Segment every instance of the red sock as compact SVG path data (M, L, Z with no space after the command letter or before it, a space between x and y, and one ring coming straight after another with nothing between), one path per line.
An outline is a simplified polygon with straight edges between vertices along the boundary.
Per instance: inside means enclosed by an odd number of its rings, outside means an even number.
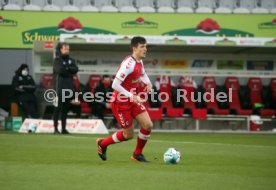
M114 133L114 134L109 137L104 139L101 143L101 146L105 148L106 147L112 144L118 143L122 141L126 141L126 140L123 135L123 131L121 130Z
M149 129L149 131L142 128L141 128L137 138L137 144L136 148L134 152L136 154L142 154L142 151L144 147L147 142L147 141L150 136L151 131Z

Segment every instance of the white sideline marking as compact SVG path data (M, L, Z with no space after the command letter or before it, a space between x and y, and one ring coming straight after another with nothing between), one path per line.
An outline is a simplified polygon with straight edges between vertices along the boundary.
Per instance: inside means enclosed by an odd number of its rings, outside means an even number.
M187 142L183 141L172 141L156 140L150 140L150 142L165 143L169 143L186 144L190 144L207 145L212 145L225 146L223 145L230 146L241 146L246 147L263 148L276 148L276 146L272 146L256 145L251 145L235 144L219 143L202 142L193 142L185 141Z

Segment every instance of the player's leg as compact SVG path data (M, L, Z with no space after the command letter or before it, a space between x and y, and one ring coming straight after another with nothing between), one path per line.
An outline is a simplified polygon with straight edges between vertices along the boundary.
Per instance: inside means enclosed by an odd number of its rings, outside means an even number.
M147 162L147 161L142 153L143 149L145 146L150 136L152 127L153 127L153 124L146 110L136 116L135 118L139 124L140 124L141 128L138 135L137 140L137 145L133 154L132 159L138 161L143 162Z
M133 121L130 111L126 110L126 111L119 109L116 107L112 109L112 110L118 122L123 129L116 132L112 135L106 138L102 139L97 139L96 144L97 142L98 150L98 154L102 160L106 160L106 151L108 146L113 144L122 142L130 139L133 138L134 134Z
M102 160L106 161L106 154L107 148L108 146L113 144L118 143L125 141L126 141L133 138L134 134L134 128L132 125L131 127L124 129L120 130L116 132L112 135L106 138L102 139L100 138L96 140L96 141L98 148L98 154Z

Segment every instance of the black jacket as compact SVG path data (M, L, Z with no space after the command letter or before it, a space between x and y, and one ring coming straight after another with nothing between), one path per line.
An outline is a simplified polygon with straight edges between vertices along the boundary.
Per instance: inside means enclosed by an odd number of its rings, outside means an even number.
M95 98L95 103L105 104L110 101L109 100L110 97L106 96L109 95L106 93L110 93L114 91L113 90L111 86L107 87L106 88L102 82L100 82L96 87L94 93L96 97ZM100 103L99 98L97 98L96 93L101 93L97 96L103 97L101 99L103 98L103 102L101 102Z
M12 86L15 92L15 96L16 96L18 102L27 101L35 101L35 97L34 93L36 89L36 87L35 83L31 75L24 76L17 72L13 78L12 82ZM19 87L22 86L22 88Z
M62 91L62 89L68 89L73 91L74 92L75 90L73 76L75 74L78 72L78 68L75 62L75 60L69 57L66 57L66 58L58 56L58 57L55 58L54 63L53 69L54 79L54 88L59 95L61 95Z

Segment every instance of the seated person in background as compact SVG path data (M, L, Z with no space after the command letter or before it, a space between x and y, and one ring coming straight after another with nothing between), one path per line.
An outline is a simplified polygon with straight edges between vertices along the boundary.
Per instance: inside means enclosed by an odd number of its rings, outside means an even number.
M197 84L196 83L191 76L181 76L179 79L179 86L182 87L187 86L185 87L190 87L197 88Z
M104 112L106 109L110 109L110 104L109 100L111 97L113 90L111 86L112 86L111 80L110 76L106 75L104 75L99 83L96 87L94 93L94 101L90 104L92 109L92 114L103 120L104 118ZM117 121L115 117L114 117L109 127L116 127L117 129Z
M163 75L158 77L157 78L154 84L154 87L155 85L157 91L161 90L160 89L160 85L164 85L162 84L167 85L168 83L170 87L176 87L175 83L173 81L170 76L167 76Z
M34 93L36 89L35 83L31 75L29 75L29 71L28 66L27 64L22 64L15 73L15 76L13 77L12 84L13 88L15 91L16 101L23 111L25 116L28 118L38 118L37 106L36 99Z

